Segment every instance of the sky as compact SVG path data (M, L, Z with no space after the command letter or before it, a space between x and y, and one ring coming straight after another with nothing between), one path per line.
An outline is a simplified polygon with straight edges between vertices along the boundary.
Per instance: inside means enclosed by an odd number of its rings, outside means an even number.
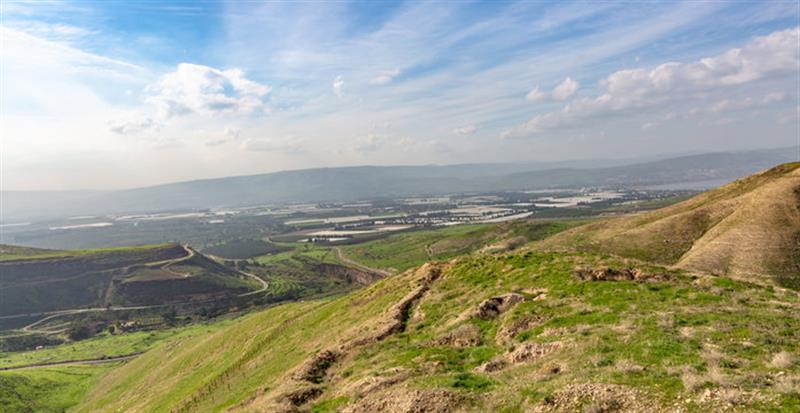
M658 2L606 1L577 2L361 1L24 1L4 0L1 4L0 167L2 190L117 189L196 179L318 167L360 165L439 164L645 157L657 155L797 146L800 133L800 1L680 1Z

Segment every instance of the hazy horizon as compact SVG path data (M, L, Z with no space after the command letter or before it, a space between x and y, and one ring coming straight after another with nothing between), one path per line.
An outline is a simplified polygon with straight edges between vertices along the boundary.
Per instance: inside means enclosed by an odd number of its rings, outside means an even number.
M797 2L676 2L640 4L619 2L387 3L270 3L212 2L171 4L73 1L44 3L8 1L2 7L2 190L120 189L191 180L311 168L362 165L412 165L640 158L676 154L797 146L800 133L798 91L800 87L799 14Z

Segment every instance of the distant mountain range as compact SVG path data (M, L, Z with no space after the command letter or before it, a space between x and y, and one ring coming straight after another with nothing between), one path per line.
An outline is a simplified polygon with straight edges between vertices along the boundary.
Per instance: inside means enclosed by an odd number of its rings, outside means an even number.
M775 149L699 154L647 161L625 160L594 160L555 162L463 164L443 166L364 166L310 169L191 181L140 188L112 191L2 191L2 222L6 224L22 220L90 215L203 209L277 203L350 201L368 199L485 191L518 190L592 186L623 187L655 185L712 180L732 180L795 159L796 148L779 148Z

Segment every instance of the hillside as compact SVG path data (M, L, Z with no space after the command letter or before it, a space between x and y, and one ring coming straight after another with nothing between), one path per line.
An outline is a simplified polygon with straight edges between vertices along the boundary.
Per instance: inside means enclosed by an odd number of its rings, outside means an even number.
M209 179L114 191L46 192L3 191L4 219L8 221L73 216L202 209L277 203L342 201L465 192L596 186L635 186L711 180L732 180L776 164L793 160L790 149L777 149L691 155L653 161L628 162L624 165L599 161L583 161L548 163L472 164L437 166L371 166L324 168L277 172L265 174Z
M689 269L746 279L772 279L782 286L800 288L800 197L800 163L788 163L737 181L670 207L636 216L607 220L567 231L543 242L538 246L543 248L570 249L598 253L609 253Z
M772 269L779 257L793 257L793 245L757 231L795 231L799 164L786 164L653 213L589 224L513 251L491 248L412 269L340 298L292 303L257 313L214 333L161 345L105 376L75 411L184 412L224 411L237 412L469 412L473 411L528 412L665 412L750 411L793 412L800 410L800 298L796 291L763 287L761 278L748 281L744 274ZM702 238L712 235L724 239L732 234L758 243L757 253L721 255ZM729 256L726 272L741 281L686 268L666 268L664 264L683 263L683 255L705 264ZM616 246L636 259L608 256L605 245ZM541 248L566 246L598 250L549 252ZM590 238L616 230L621 232L598 243Z
M0 316L18 315L112 305L150 305L226 296L245 292L258 287L252 281L217 263L177 244L165 244L137 247L126 247L94 250L62 251L39 250L2 246L3 253L0 257Z
M702 412L733 405L738 411L796 411L799 406L800 367L793 362L800 349L800 299L796 294L782 293L723 278L696 277L648 266L628 271L630 263L582 254L526 252L491 255L474 255L422 266L338 299L289 304L251 315L231 326L211 334L162 345L106 375L74 411L183 412L225 411L244 412L334 411L361 412L533 411L538 412L609 411ZM583 280L576 268L599 268L606 278Z

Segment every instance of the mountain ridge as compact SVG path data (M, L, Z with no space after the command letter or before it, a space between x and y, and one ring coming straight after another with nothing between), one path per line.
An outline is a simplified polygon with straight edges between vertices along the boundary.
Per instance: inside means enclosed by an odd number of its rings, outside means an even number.
M800 214L800 162L784 164L736 181L666 208L631 217L622 217L592 224L567 231L541 242L540 247L561 247L597 253L612 253L627 257L638 258L686 269L703 271L715 274L758 279L770 275L783 285L797 288L800 284Z
M441 166L362 166L297 170L245 176L207 179L107 192L83 192L78 194L3 192L3 218L20 220L44 217L152 212L304 202L339 202L390 197L421 196L454 193L597 186L636 186L718 179L733 179L750 174L775 164L794 160L786 148L768 150L713 153L658 160L643 163L592 168L531 169L523 164L472 164Z

